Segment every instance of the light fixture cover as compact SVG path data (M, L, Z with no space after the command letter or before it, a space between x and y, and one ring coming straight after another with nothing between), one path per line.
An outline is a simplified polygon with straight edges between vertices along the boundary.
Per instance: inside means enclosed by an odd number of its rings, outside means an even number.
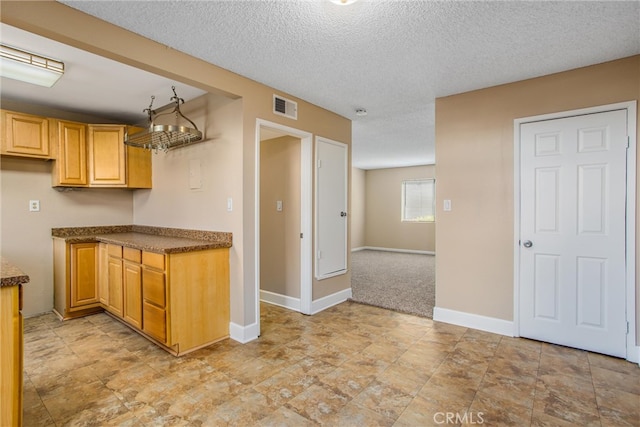
M336 4L341 5L343 6L352 4L356 2L358 0L329 0L332 2Z
M0 76L46 87L52 87L64 73L64 64L60 61L48 58L12 47L0 44Z

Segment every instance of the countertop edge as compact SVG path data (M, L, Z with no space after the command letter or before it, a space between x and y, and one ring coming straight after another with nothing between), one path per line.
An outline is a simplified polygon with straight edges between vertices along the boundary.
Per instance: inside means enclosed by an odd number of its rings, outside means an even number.
M166 254L192 252L197 251L232 247L231 233L223 232L206 232L213 236L220 236L219 240L196 239L192 237L178 236L165 233L158 234L133 230L118 226L117 228L89 227L79 227L77 231L102 231L102 233L80 235L73 231L67 232L71 228L63 229L52 229L52 238L62 240L69 244L84 243L106 243L118 245L150 252ZM154 238L163 243L158 245L142 241L145 239ZM130 236L137 235L143 237L138 241ZM143 231L153 230L151 227ZM171 242L174 238L176 242ZM125 233L129 236L124 237Z
M1 258L1 274L0 287L16 286L30 282L30 278L16 266L12 264L7 260L3 257Z

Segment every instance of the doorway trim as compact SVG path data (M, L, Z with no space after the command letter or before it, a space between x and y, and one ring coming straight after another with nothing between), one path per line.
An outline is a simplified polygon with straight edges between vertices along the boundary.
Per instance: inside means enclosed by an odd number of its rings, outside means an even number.
M308 132L258 118L256 122L255 165L255 221L254 225L255 237L255 298L256 304L255 311L258 334L260 336L260 147L261 126L280 131L287 135L293 136L301 139L300 188L300 207L301 211L300 224L302 235L300 249L300 312L304 314L311 314L312 296L312 200L313 190L312 186L313 160L313 134Z
M514 237L513 241L514 271L514 336L520 337L520 315L519 311L520 279L520 203L521 199L520 188L520 126L525 123L557 119L616 110L627 110L627 130L628 140L626 186L626 218L632 221L626 220L626 240L625 244L626 258L625 286L626 292L626 318L628 330L626 340L626 360L637 363L640 361L640 346L635 345L636 329L636 296L635 287L636 265L636 179L637 147L637 101L632 101L618 103L520 118L514 119Z

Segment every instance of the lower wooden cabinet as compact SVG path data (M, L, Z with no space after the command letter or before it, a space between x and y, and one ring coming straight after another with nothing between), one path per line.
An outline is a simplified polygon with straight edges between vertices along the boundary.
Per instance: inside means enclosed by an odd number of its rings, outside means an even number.
M141 250L141 259L140 264L124 259L125 271L125 291L125 313L128 309L134 314L141 307L141 327L136 325L135 315L123 315L122 319L174 355L181 355L229 337L229 248L220 248L181 253L160 254ZM141 289L141 299L137 292Z
M164 254L145 251L114 244L92 242L67 244L64 239L54 238L54 259L55 309L63 319L89 314L103 309L116 318L124 322L174 355L181 355L229 337L229 248L223 248Z
M22 426L23 384L23 316L21 312L21 285L13 286L0 286L0 410L0 426Z
M123 317L124 307L123 271L122 247L118 245L113 245L109 244L107 247L108 257L107 279L108 285L108 304L104 307L106 310L119 317Z
M124 296L123 319L130 324L138 329L142 329L143 325L142 300L142 266L140 265L141 251L137 249L125 248L123 255L123 280Z
M143 304L144 324L143 331L164 344L167 344L167 317L166 312L167 307L165 273L165 256L161 254L157 254L149 252L143 252Z
M68 243L63 239L54 238L54 311L63 319L74 318L101 311L98 289L98 243L94 242L78 243Z

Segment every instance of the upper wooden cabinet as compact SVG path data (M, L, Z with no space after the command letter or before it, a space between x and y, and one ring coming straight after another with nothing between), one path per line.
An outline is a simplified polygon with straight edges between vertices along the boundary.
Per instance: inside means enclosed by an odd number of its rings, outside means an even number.
M53 157L50 145L50 119L33 115L4 110L0 110L1 129L1 149L0 153L4 155L50 159Z
M57 187L81 187L152 188L152 170L151 151L124 145L126 132L132 133L139 132L140 128L121 125L101 125L81 123L4 110L0 110L0 154L8 156L37 158L55 160L52 175L52 186Z
M89 125L59 120L54 120L52 125L56 128L54 140L57 156L53 170L53 186L129 188L151 188L152 183L151 174L151 151L127 146L123 142L127 126L121 125Z
M87 125L80 123L70 122L59 120L55 120L54 125L55 130L54 137L55 146L57 149L57 158L53 170L53 186L88 186L87 171L87 156L86 141Z
M124 144L125 126L115 125L88 125L89 178L90 186L126 186L126 162L125 158L126 148Z

